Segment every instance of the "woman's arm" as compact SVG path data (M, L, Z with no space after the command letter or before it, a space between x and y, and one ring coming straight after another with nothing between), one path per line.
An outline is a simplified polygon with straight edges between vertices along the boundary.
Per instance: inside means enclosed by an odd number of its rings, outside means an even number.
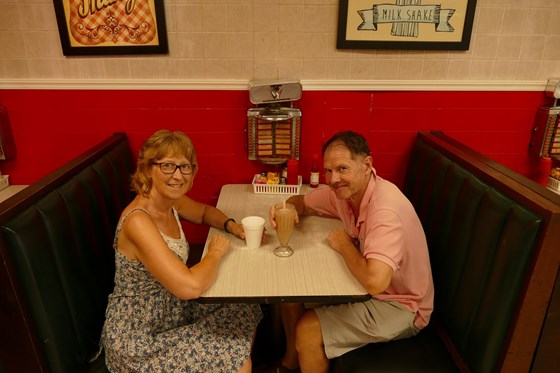
M220 229L232 234L241 239L245 238L243 228L241 224L232 220L220 210L212 206L195 201L187 196L183 196L174 204L181 218L195 224L203 224Z
M195 266L190 269L170 250L149 215L139 212L131 214L123 224L117 245L118 250L131 259L140 261L157 281L176 297L180 299L193 299L197 298L212 285L215 280L218 268L222 258L229 249L229 241L224 236L215 235L209 243L207 255Z

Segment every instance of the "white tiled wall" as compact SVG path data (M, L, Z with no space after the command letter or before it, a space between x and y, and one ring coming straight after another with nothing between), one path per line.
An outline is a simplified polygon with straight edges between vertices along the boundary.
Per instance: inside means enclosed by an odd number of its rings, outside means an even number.
M514 80L543 80L560 75L560 0L478 0L470 51L336 50L336 37L339 0L164 0L170 55L146 56L127 56L63 57L52 0L0 0L0 79L83 79L228 80L288 79L309 80Z

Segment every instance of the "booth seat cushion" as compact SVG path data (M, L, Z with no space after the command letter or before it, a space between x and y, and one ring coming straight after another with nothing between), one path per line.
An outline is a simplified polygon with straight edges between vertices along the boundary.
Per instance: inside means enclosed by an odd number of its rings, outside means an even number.
M343 355L334 361L331 369L332 373L352 372L356 373L379 372L405 373L414 372L432 373L445 372L451 373L459 370L444 344L433 327L429 326L423 330L415 337L393 341L386 343L372 343Z
M443 333L434 334L431 327L408 340L369 345L345 355L332 363L344 372L449 371L450 363L455 360L456 368L478 372L492 372L499 369L522 297L531 264L535 254L542 218L437 150L419 139L413 148L403 190L414 206L422 222L427 237L435 290L433 321Z
M129 188L129 178L132 168L132 159L126 141L30 205L13 217L1 223L1 240L8 253L17 283L36 334L35 338L50 372L81 372L89 366L96 371L104 371L103 361L88 365L89 360L99 351L99 339L104 317L108 294L112 291L114 271L114 251L111 246L119 213L132 197Z

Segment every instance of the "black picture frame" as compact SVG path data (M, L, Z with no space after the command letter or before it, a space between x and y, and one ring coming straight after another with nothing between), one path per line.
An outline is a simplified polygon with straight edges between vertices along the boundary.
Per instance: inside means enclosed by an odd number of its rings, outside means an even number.
M415 50L469 50L476 5L476 0L340 0L339 7L337 42L337 49L392 49Z
M95 9L97 2L93 0L84 1L66 0L53 0L61 42L62 49L64 56L159 54L168 54L168 45L163 0L136 0L118 1L105 5L100 9ZM88 4L91 7L83 11L84 4Z

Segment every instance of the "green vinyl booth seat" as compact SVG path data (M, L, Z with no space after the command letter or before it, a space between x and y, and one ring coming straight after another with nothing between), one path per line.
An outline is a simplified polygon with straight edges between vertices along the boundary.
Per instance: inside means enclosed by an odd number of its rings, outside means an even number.
M112 290L114 277L114 257L112 242L117 221L123 208L129 203L132 197L129 180L135 164L125 134L115 134L67 164L0 204L0 251L2 258L0 270L0 300L2 337L0 344L0 372L69 372L106 371L103 356L91 362L97 351L108 295Z
M385 343L370 344L335 359L331 365L334 372L526 372L530 369L554 283L560 259L560 199L557 195L509 170L440 133L420 133L413 145L405 178L403 190L414 206L421 220L427 237L435 289L435 309L430 325L413 338Z
M539 339L560 260L560 213L558 196L516 175L441 134L421 133L412 150L404 189L421 217L428 238L436 288L436 310L431 324L416 337L382 344L370 344L332 361L333 371L350 372L407 372L422 371L525 372L529 370ZM118 217L132 197L129 187L129 177L135 167L125 134L115 134L51 174L0 204L0 329L0 372L106 372L102 356L91 362L96 353L108 295L112 290L114 267L112 241Z

